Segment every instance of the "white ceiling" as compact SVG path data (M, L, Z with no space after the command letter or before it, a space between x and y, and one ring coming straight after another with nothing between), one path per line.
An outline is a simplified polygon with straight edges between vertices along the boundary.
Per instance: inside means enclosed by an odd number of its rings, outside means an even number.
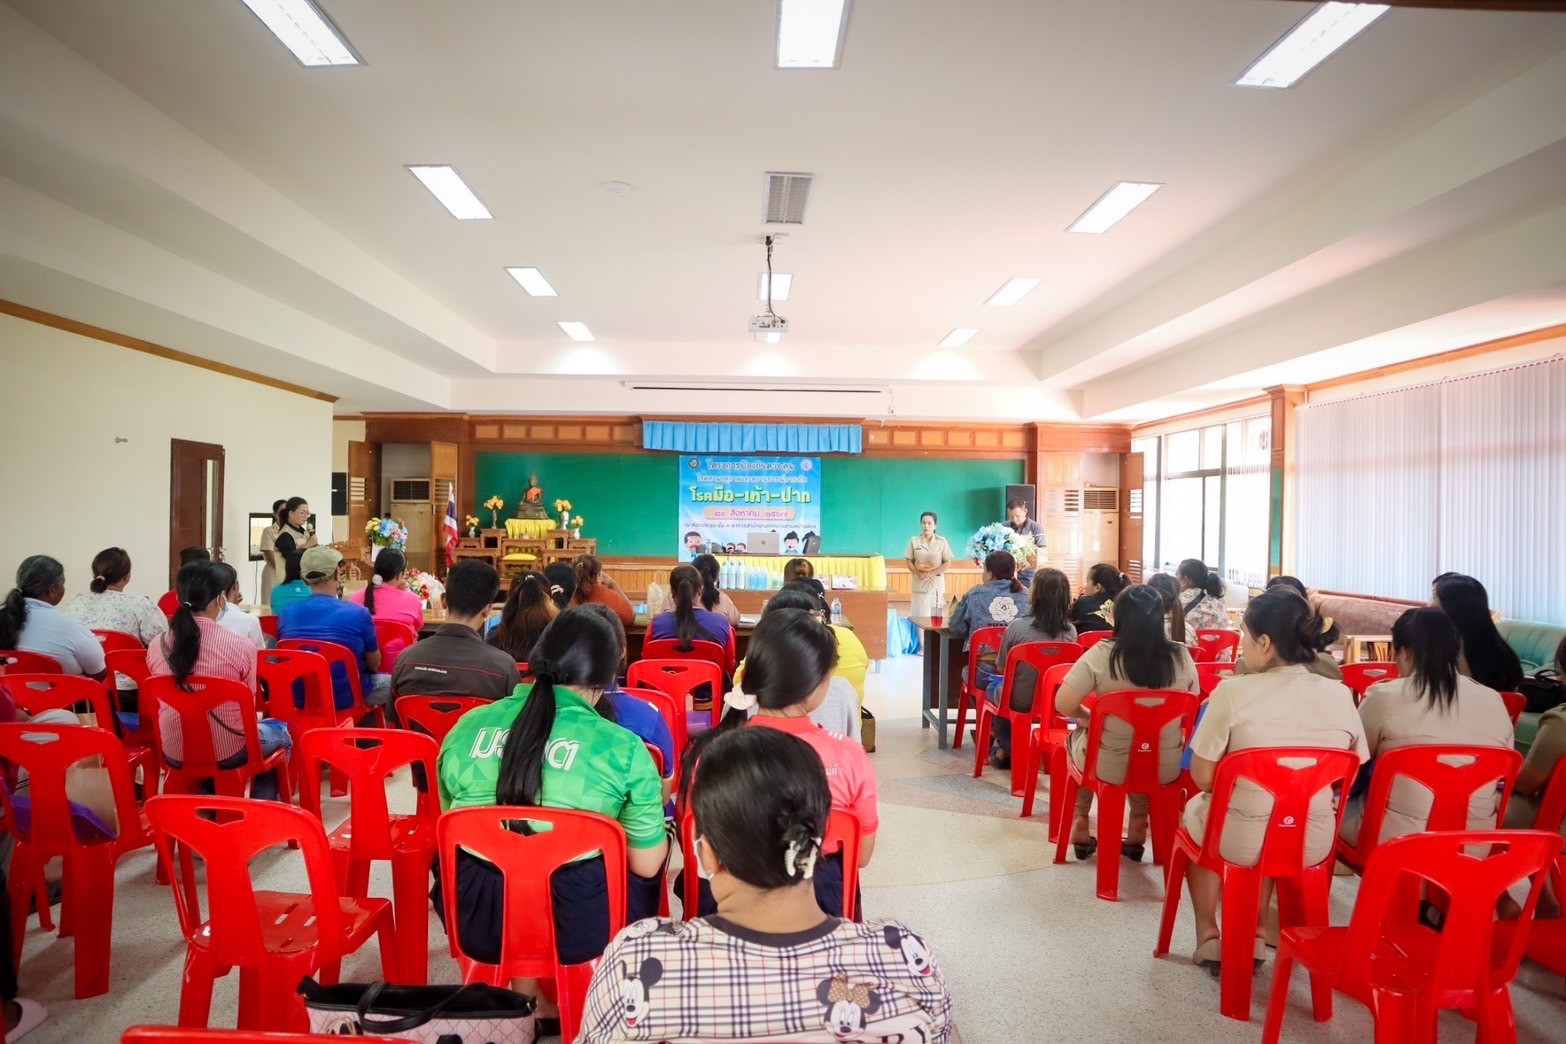
M842 396L635 391L646 379L865 387L865 415L1039 419L1139 419L1363 367L1362 358L1409 357L1566 320L1566 16L1395 9L1290 91L1234 88L1235 76L1311 8L1275 0L969 0L855 0L839 71L773 70L774 0L402 3L320 0L366 65L303 69L237 0L14 0L0 8L0 295L344 395L344 409L856 413ZM818 176L806 223L779 241L777 268L796 274L784 344L756 345L745 331L759 272L763 172L808 171ZM453 163L496 215L488 222L453 221L403 167L411 163ZM1064 227L1117 179L1168 185L1107 236L1069 235ZM1042 286L1010 310L982 302L1012 275L1040 276ZM539 266L561 296L528 298L502 268ZM958 325L982 330L962 351L940 351L934 343ZM584 320L601 343L573 346L554 325ZM630 182L628 196L601 191L606 180Z

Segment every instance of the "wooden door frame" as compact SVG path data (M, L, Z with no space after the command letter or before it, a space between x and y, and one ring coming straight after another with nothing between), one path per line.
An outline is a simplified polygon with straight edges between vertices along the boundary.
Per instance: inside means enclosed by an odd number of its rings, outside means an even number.
M182 447L200 451L203 459L216 459L218 466L218 478L214 507L213 553L224 546L224 488L226 484L226 452L223 445L172 438L170 442L170 483L169 496L170 516L169 539L169 556L171 585L179 567L179 554L183 547L177 546L174 522L174 508L179 495L179 484L178 451Z

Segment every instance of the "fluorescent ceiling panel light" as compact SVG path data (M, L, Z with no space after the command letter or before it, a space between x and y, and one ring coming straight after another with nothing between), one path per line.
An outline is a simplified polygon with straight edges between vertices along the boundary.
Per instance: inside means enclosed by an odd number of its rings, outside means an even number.
M585 323L573 321L561 321L556 324L574 341L583 342L589 342L595 340Z
M508 267L506 270L529 295L536 297L554 297L558 296L557 292L536 267Z
M1260 57L1235 83L1241 86L1288 88L1347 43L1387 11L1390 5L1335 2L1327 2L1318 7Z
M961 348L979 332L977 328L956 328L951 331L938 343L938 347L949 348Z
M311 0L241 0L304 66L308 67L357 65L361 63L346 42Z
M985 303L990 306L1009 306L1014 305L1040 284L1041 280L1037 278L1023 277L1015 277L1009 280L988 299Z
M769 331L771 332L758 333L754 335L755 341L771 344L777 344L781 342L783 334L779 331Z
M774 302L779 302L788 300L791 290L792 282L792 273L772 273L772 293L771 297ZM758 299L766 300L768 296L768 274L764 272L758 274Z
M776 67L780 69L817 69L837 67L840 61L842 43L848 12L848 0L779 0L777 34Z
M1107 231L1163 186L1159 183L1119 182L1097 201L1067 229L1071 232L1098 234Z
M485 206L465 183L453 167L445 165L428 166L410 165L409 169L454 217L463 220L490 219L492 215Z

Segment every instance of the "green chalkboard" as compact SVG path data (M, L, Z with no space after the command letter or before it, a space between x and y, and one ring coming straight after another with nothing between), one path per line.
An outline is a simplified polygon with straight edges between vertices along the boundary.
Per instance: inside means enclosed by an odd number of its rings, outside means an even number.
M1002 519L1003 486L1023 481L1022 461L881 458L827 455L822 458L824 554L883 554L889 559L900 559L909 537L918 532L920 512L933 509L940 517L940 529L960 558L968 536L981 525ZM499 494L508 504L501 517L510 516L532 473L538 474L547 509L556 498L566 498L586 521L586 534L597 538L601 555L673 557L678 549L677 492L679 455L669 453L649 454L489 453L475 455L475 503ZM480 508L475 512L487 525L488 512Z

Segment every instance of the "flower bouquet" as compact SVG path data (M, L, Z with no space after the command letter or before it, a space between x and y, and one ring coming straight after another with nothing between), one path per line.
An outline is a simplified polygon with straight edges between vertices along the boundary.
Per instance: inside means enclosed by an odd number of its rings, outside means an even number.
M573 534L573 538L579 539L581 536L581 531L585 523L583 517L579 515L571 519L571 527Z
M505 502L498 496L491 496L488 500L484 502L483 507L491 511L492 523L491 528L498 528L498 511L504 508Z
M480 519L472 515L467 515L464 519L464 524L470 536L475 538L480 535Z
M400 520L387 517L385 518L373 518L367 523L365 531L374 547L381 548L389 547L399 549L405 548L409 532Z
M1032 537L1017 533L1004 523L995 523L982 527L971 536L965 552L980 566L986 557L995 551L1003 551L1015 557L1019 568L1026 568L1036 549Z
M444 586L436 577L428 573L416 570L410 570L406 577L409 590L419 597L428 608L436 608L439 599L444 593Z
M558 499L554 502L555 510L560 513L560 530L569 529L570 515L572 505L569 500L562 499Z

